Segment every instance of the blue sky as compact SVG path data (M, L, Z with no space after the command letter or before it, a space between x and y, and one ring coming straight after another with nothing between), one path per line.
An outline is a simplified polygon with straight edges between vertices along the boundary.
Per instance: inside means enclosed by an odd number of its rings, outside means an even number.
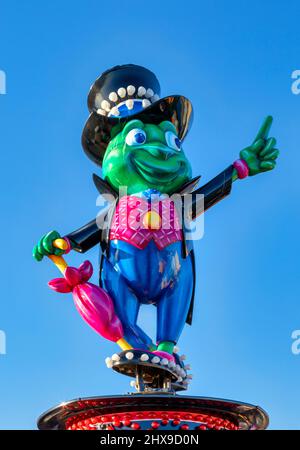
M100 73L113 65L130 62L147 66L159 76L163 94L181 93L192 99L195 113L194 125L185 143L185 151L191 161L194 175L201 174L205 183L237 158L239 150L251 143L264 117L271 113L274 117L272 133L277 139L281 154L276 170L234 184L231 196L217 205L205 215L205 237L196 243L198 280L194 324L184 330L179 346L193 367L194 378L189 394L229 398L261 405L270 414L271 428L299 428L300 418L299 401L300 356L291 353L291 332L300 328L299 239L300 216L299 201L300 190L299 177L300 154L299 143L300 96L291 93L292 71L300 69L299 2L246 1L185 1L160 1L102 2L90 0L84 1L21 2L0 0L0 67L7 75L7 95L0 95L1 191L1 293L0 326L7 336L7 355L0 355L0 428L35 428L36 418L40 413L61 401L83 396L123 393L130 389L128 379L106 369L104 358L117 350L115 345L102 339L85 325L73 307L71 296L57 294L47 289L47 281L57 275L56 269L48 259L39 264L33 261L30 251L40 236L53 228L65 234L92 219L96 213L96 192L91 179L92 171L100 172L84 155L80 142L82 127L88 115L86 100L89 86ZM155 312L148 308L143 313L142 323L151 330ZM85 259L82 255L73 254L67 257L69 264L78 265ZM97 267L98 251L96 247L85 256Z

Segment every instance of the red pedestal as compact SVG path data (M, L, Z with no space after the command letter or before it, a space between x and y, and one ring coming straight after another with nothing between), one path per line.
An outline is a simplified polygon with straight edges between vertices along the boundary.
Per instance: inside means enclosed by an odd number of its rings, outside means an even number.
M228 400L165 394L156 395L150 394L134 394L130 395L98 397L87 398L70 401L57 406L43 414L38 421L38 428L43 430L48 429L85 430L195 430L220 430L265 429L268 425L268 416L260 407L249 404Z

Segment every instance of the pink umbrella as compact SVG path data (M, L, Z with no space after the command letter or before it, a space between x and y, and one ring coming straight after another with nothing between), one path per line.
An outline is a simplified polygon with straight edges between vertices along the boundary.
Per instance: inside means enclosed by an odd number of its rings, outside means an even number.
M63 273L64 278L55 278L48 282L49 287L57 292L64 293L68 293L72 292L75 305L80 315L89 325L92 328L104 338L117 343L124 350L132 348L128 342L124 338L123 326L115 313L113 302L111 298L103 289L98 286L88 282L93 273L93 269L92 264L88 261L83 262L78 269L67 265L64 259L60 256L50 255L49 257ZM54 243L54 247L66 249L66 241L58 238Z

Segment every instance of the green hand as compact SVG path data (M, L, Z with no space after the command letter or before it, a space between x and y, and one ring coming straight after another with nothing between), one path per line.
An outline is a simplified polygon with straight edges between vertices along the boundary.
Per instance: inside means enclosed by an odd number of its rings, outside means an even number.
M244 160L247 164L249 168L249 175L251 176L256 175L262 172L268 171L274 169L276 165L276 160L279 154L279 150L275 148L276 143L276 139L272 137L268 138L269 131L271 127L273 119L270 115L264 121L258 133L251 146L244 149L240 152L240 158Z
M41 261L42 260L44 256L51 255L55 255L59 256L63 254L64 252L63 250L53 247L53 241L56 239L61 238L60 234L56 231L51 231L42 237L38 243L33 249L33 256L37 261Z

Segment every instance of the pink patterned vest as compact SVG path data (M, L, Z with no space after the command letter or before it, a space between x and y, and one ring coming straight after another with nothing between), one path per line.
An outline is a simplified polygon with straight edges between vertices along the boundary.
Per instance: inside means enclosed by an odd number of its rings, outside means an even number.
M146 199L134 196L123 196L119 201L116 208L112 222L110 232L110 240L121 240L129 243L140 249L144 249L153 238L156 245L159 250L177 241L182 241L182 236L181 221L179 220L177 211L173 201L168 198L156 201L148 202ZM156 224L153 226L152 218ZM149 226L149 220L144 219L151 218Z

